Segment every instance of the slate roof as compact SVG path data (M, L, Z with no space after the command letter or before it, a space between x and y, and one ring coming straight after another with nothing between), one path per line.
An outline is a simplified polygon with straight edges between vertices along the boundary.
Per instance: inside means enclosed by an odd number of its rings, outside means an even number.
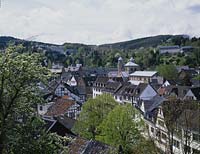
M95 82L94 81L93 87L105 87L107 83L108 84L110 82L121 82L121 83L125 82L125 79L121 77L113 77L111 78L107 77L103 77L99 76L99 78L98 76Z
M154 91L158 91L158 89L163 85L159 84L152 84L151 82L150 86L151 84L151 88L152 87L156 90Z
M104 89L103 90L103 91L108 92L114 93L123 85L119 82L107 82L107 84L106 84Z
M190 80L193 86L200 86L200 81L195 79L192 79Z
M84 151L84 154L97 154L97 153L99 154L103 154L110 153L110 147L107 145L98 141L90 140L88 145L87 146Z
M75 135L71 130L72 127L70 126L74 124L70 119L65 119L68 120L64 122L59 120L60 119L55 119L43 118L45 117L41 118L44 120L45 124L46 125L44 125L47 131L47 132L51 132L56 133L61 136L64 136L69 135L69 136L73 135L73 136Z
M140 95L148 85L147 83L140 83L135 89L135 90L133 94L135 97L139 97Z
M49 82L48 87L48 91L53 92L54 92L61 82L61 80L59 79L55 79L57 80L53 80Z
M129 62L125 64L125 67L135 67L139 66L139 65L133 62Z
M166 87L161 87L158 89L158 93L161 95L168 96L174 94L179 98L183 98L186 94L190 88L190 86L178 86L170 85Z
M44 115L49 116L55 116L64 115L71 106L75 104L76 103L72 100L70 100L65 96L66 97L59 98L57 100L53 105L49 107L46 114Z
M69 154L109 154L112 149L113 152L114 148L110 147L110 146L98 141L91 140L87 140L79 137L76 137L69 145Z
M63 125L70 130L72 129L76 121L76 120L73 119L63 115L56 117L57 121L58 121Z
M123 82L127 81L125 80L129 78L123 77L113 77L109 79L111 79L111 80L123 83Z
M134 60L131 56L131 60L130 58L129 62L128 62L123 66L128 67L138 67L139 65L135 63L134 64Z
M98 77L97 78L95 82L96 83L101 83L106 84L109 79L108 77L100 77L102 76Z
M168 81L170 85L176 85L178 83L174 80L165 80Z
M118 77L118 71L110 71L112 72L108 72L108 77L112 78L113 77ZM123 71L121 72L122 76L122 77L127 78L129 77L129 74L127 72Z
M136 87L138 86L134 85L129 84L131 83L126 82L122 84L124 85L122 86L121 87L115 94L116 95L124 95L122 96L128 95L132 96Z
M133 73L129 75L132 76L137 76L146 77L150 77L154 76L157 72L158 71L136 71Z
M158 111L158 107L166 100L164 97L158 95L154 96L151 100L143 100L142 102L138 103L137 109L138 107L140 111L140 108L142 104L143 101L144 105L145 113L143 113L145 118L153 122L156 122L157 115Z
M194 95L197 99L198 100L200 100L200 87L195 87L190 89Z
M67 72L63 71L61 75L61 77L62 81L66 82L72 77L72 73L71 72Z
M84 82L85 82L86 86L93 86L91 84L95 82L97 78L96 76L87 76L83 78Z
M148 100L152 103L151 104L147 109L148 112L151 112L155 109L159 107L166 99L164 97L158 95L154 96L151 100Z
M85 95L86 93L86 87L84 86L69 86L68 84L64 84L65 88L66 88L72 93L78 96L81 95Z

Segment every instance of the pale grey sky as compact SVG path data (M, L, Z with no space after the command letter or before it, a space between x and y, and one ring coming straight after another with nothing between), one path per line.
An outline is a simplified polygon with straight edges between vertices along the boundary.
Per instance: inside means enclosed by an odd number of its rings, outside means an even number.
M200 36L200 0L1 0L0 17L0 35L12 36L21 38L53 43L75 42L91 44L99 44L115 42L127 40L154 35L165 34L187 34L193 36Z

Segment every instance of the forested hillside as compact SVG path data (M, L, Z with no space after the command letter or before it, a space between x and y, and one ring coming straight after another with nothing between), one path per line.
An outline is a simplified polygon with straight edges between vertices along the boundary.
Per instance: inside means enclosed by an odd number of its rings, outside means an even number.
M121 56L126 63L132 56L138 64L144 69L152 69L156 67L156 65L165 64L184 65L188 65L192 67L197 67L199 63L200 47L200 38L196 38L194 37L190 39L187 35L159 35L159 36L155 36L137 39L129 41L121 42L112 44L96 45L88 45L76 43L66 43L59 45L30 41L22 40L11 37L0 37L0 50L5 48L10 43L18 44L22 44L26 47L25 50L31 52L38 51L45 54L48 60L49 67L54 63L61 63L66 66L79 63L83 64L83 66L96 67L116 67L117 63L117 59ZM167 45L190 46L194 47L194 50L189 54L180 54L170 55L168 54L164 55L160 55L158 48L160 46L169 46Z

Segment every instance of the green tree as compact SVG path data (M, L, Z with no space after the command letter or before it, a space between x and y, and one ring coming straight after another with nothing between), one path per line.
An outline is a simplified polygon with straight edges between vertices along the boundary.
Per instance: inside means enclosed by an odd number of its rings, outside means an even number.
M20 123L16 124L15 128L12 129L12 133L9 136L9 145L12 145L7 149L7 153L28 154L37 154L41 153L46 154L57 154L65 150L65 151L68 150L63 148L63 143L66 144L69 142L69 139L64 137L58 136L57 134L49 133L48 134L44 128L44 122L40 119L37 117L31 117L26 120L26 121L22 126Z
M84 137L91 139L95 139L95 138L97 134L97 128L106 117L111 110L117 105L117 102L111 96L107 94L102 94L104 95L98 96L94 99L90 99L84 104L81 112L76 124L75 123L74 131Z
M15 135L13 129L17 127L25 125L24 121L27 117L31 117L34 115L37 103L42 103L43 99L38 92L39 90L37 84L41 82L45 83L48 76L48 72L46 68L42 67L41 62L41 56L36 53L32 54L28 52L22 54L23 48L22 46L9 46L5 51L0 53L0 112L0 154L1 154L14 145L17 140L11 142L11 137ZM20 117L22 120L18 126L18 121L15 120ZM49 142L45 146L50 146L53 142ZM21 145L17 145L20 147L25 149L28 147L22 147ZM28 142L28 138L27 140L23 140L23 142ZM21 138L26 137L21 134Z
M125 106L119 105L117 106L111 111L98 128L98 130L100 133L97 137L97 139L101 141L116 147L120 149L122 149L122 151L126 153L130 153L133 146L136 146L140 141L142 137L140 133L140 132L143 128L143 123L140 118L138 118L139 113L129 104L130 105L123 105Z
M177 79L178 75L178 72L175 66L170 64L171 65L159 65L157 68L158 73L166 79L169 80L173 80Z

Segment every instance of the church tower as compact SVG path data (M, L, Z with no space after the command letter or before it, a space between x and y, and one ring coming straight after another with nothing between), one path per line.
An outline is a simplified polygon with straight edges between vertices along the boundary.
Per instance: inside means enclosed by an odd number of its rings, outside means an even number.
M138 70L139 70L139 65L135 63L134 59L131 57L131 58L124 66L127 73L130 74Z
M123 65L123 61L122 57L119 57L118 60L118 77L122 77Z

